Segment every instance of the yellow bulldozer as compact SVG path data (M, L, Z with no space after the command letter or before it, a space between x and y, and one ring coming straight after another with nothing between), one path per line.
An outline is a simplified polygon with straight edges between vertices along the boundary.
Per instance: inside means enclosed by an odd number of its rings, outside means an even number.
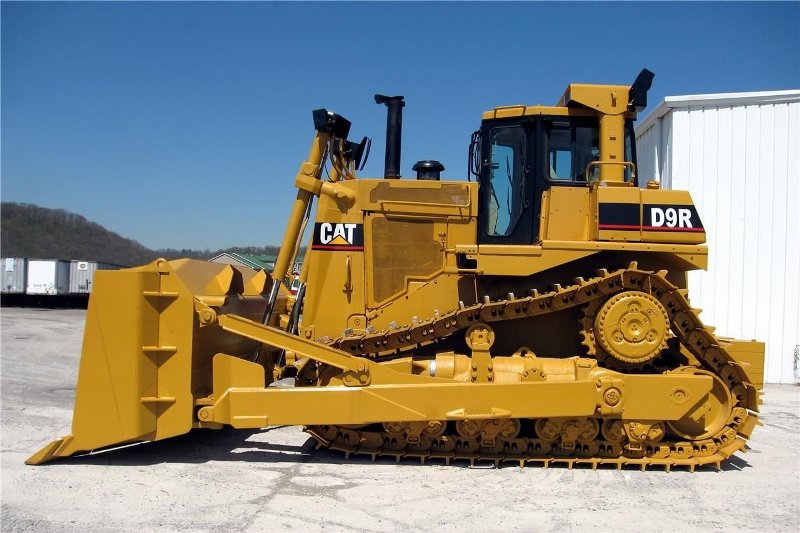
M323 447L366 456L515 464L662 467L717 465L742 448L756 425L763 379L764 344L719 337L701 321L687 294L687 272L707 267L704 226L688 192L661 189L657 181L644 181L637 171L633 121L645 105L653 74L644 69L632 85L570 84L556 106L502 106L483 113L480 129L471 135L467 181L442 181L443 164L431 159L415 163L416 179L399 179L403 96L375 96L388 113L385 177L358 179L371 141L349 142L350 121L324 109L313 111L315 137L294 181L297 191L280 252L272 274L193 260L157 261L139 268L97 272L88 308L71 435L53 441L27 460L30 465L132 442L158 440L205 429L300 425ZM287 289L291 266L305 243L307 247L296 295ZM294 387L273 386L293 377Z

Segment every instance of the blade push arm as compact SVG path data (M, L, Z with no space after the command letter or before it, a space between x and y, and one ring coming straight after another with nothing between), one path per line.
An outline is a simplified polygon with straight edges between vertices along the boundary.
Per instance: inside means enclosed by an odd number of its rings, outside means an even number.
M298 187L297 196L292 206L287 226L274 269L271 275L273 282L269 297L268 309L264 321L268 325L278 294L280 285L287 275L291 263L296 254L299 238L312 196L327 191L325 185L329 188L334 185L320 182L321 171L328 151L329 142L333 139L346 139L350 128L350 122L341 116L323 109L313 111L316 133L308 157L300 166L295 182Z

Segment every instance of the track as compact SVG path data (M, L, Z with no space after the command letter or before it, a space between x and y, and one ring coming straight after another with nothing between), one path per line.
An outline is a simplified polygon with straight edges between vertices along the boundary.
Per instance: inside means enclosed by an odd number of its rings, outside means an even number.
M720 466L721 462L743 448L757 422L759 395L754 385L746 381L745 374L713 334L713 329L705 327L684 296L685 292L666 279L666 271L654 272L639 270L635 262L627 268L611 272L600 270L594 278L586 280L579 278L567 287L554 286L554 290L544 293L533 291L529 296L517 298L511 293L503 300L483 302L469 307L463 306L442 316L435 312L433 319L390 330L340 338L329 344L355 355L379 359L395 351L433 342L480 322L489 323L543 315L568 308L589 306L625 291L639 291L653 296L666 309L671 331L683 348L694 356L700 367L684 367L673 370L712 374L718 377L715 387L724 389L722 396L730 393L732 403L727 421L716 432L695 438L667 424L654 424L652 428L644 427L646 437L634 440L628 438L620 422L598 418L572 421L590 428L579 437L565 444L547 421L519 421L515 438L503 438L501 431L489 444L453 423L441 423L435 431L404 432L388 424L354 428L318 426L305 428L321 446L351 454L364 454L374 458L382 456L418 458L422 462L427 460L460 461L512 462L523 466L530 463L547 466L551 464L588 465L595 469L598 465L653 467L685 467L692 470L697 466L709 464Z

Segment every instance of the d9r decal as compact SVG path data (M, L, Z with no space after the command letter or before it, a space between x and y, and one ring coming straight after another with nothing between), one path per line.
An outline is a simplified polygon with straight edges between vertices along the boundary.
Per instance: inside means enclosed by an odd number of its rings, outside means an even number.
M641 205L637 203L608 203L604 202L599 204L599 213L598 226L600 230L625 231L640 231L689 232L703 232L704 228L695 207L690 205L647 204Z
M671 205L657 205L645 204L643 207L643 231L676 231L703 232L704 230L702 223L694 206L688 205L681 206Z

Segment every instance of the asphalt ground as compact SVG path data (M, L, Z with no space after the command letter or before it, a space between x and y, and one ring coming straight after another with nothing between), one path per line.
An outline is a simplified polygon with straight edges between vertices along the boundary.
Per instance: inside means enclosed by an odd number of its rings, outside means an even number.
M475 531L800 531L800 386L767 385L761 417L764 426L755 430L747 452L725 463L721 471L706 466L694 472L603 468L529 467L455 464L451 465L362 458L345 459L337 453L315 449L312 440L297 427L279 427L264 431L198 430L179 438L137 445L36 467L23 465L25 459L54 438L69 433L85 311L2 308L0 318L2 333L0 368L2 500L0 528L4 531L400 531L412 530Z

